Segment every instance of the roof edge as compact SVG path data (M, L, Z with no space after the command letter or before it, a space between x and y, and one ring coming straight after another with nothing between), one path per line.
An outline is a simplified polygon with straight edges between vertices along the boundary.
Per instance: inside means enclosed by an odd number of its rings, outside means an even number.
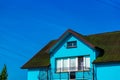
M91 43L85 39L84 39L82 35L76 32L71 29L69 29L66 31L57 39L55 44L57 44L63 37L64 39L65 34L66 36L68 32L69 33L73 35L84 42L85 44L89 46L93 49L95 49L95 46ZM47 50L49 51L51 47ZM54 46L53 44L52 48Z
M110 63L108 64L113 63L120 63L120 61L107 61L105 62L94 62L91 64L107 64Z
M30 69L41 68L48 68L50 66L48 65L49 66L45 66L37 67L21 67L21 69Z

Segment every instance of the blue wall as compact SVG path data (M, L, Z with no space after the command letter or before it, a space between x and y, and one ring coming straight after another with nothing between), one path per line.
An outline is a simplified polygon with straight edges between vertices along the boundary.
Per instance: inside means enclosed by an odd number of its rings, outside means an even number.
M93 66L92 62L96 59L96 54L99 52L97 52L93 49L91 48L82 41L77 38L76 37L71 35L67 35L67 38L66 36L56 45L51 49L50 58L50 63L51 65L48 72L46 68L34 69L28 69L28 80L39 80L38 78L40 78L40 80L45 80L49 79L47 80L69 80L69 72L60 72L62 73L56 72L56 59L58 58L73 57L84 56L88 56L89 54L90 58L90 70L88 71L76 71L75 74L76 80L80 80L80 79L84 78L84 80L93 80ZM94 74L94 80L120 80L120 75L119 77L120 71L120 63L106 63L104 64L94 64L94 70L95 68L94 72L95 76ZM67 42L69 42L70 41L77 41L77 47L75 48L69 48L68 50L67 46Z
M54 52L51 53L51 57L50 60L51 64L52 72L53 77L51 78L58 80L59 80L61 76L61 80L63 79L64 80L68 80L69 76L67 72L61 73L62 74L56 73L55 67L56 69L55 65L56 67L56 58L73 57L76 56L81 56L90 55L90 64L91 62L90 67L91 67L90 72L83 72L85 73L81 72L76 72L76 78L82 78L84 73L84 76L87 76L92 77L91 70L92 72L91 68L92 70L92 63L95 58L96 54L95 56L95 51L87 45L80 40L75 37L75 36L70 35L68 36L61 41L59 45L54 51ZM66 48L67 46L67 42L69 41L77 41L77 48L69 48L71 49Z
M92 67L92 63L95 58L96 54L95 50L91 48L83 42L75 37L76 36L68 35L67 37L62 39L60 42L54 50L52 47L51 51L55 51L51 53L50 56L50 61L51 65L49 70L47 74L47 70L46 68L34 69L28 69L28 80L39 80L38 78L40 78L40 80L48 80L46 79L48 78L50 80L68 80L69 78L69 74L70 73L66 72L57 73L55 67L56 69L56 58L59 58L72 57L84 56L88 56L89 54L90 58L90 67L91 69L88 71L82 72L84 71L79 71L78 73L78 70L75 74L76 80L78 79L82 79L84 76L85 80L87 77L87 80L92 80ZM67 43L69 41L77 41L77 47L75 48L69 48L68 50L66 42ZM48 74L48 77L47 76Z
M108 63L110 64L106 63L108 64L100 64L96 65L96 73L97 75L96 80L120 80L120 63Z
M28 69L28 79L26 80L40 80L38 79L43 80L47 80L47 69L45 68L42 68L38 69Z

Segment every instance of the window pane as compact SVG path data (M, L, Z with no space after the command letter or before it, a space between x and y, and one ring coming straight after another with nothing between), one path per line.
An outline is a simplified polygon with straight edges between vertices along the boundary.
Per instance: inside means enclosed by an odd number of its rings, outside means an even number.
M72 44L73 43L69 42L68 41L67 46L72 46Z
M69 48L73 48L77 46L77 41L69 41L71 42L67 42L67 47Z
M78 70L83 70L83 66L84 68L83 63L83 57L79 57L78 60Z
M89 69L90 67L90 57L86 57L86 63L85 61L86 65L85 69Z
M77 62L76 64L76 58L70 58L70 71L76 70L77 67L76 66Z
M76 42L75 40L72 44L72 46L76 47Z
M68 59L63 59L63 71L68 71L68 65L69 67Z
M61 66L62 68L61 64L62 66L61 61L59 58L57 61L57 72L60 72L61 70Z
M84 70L89 70L90 66L90 57L86 56L88 57L84 57Z

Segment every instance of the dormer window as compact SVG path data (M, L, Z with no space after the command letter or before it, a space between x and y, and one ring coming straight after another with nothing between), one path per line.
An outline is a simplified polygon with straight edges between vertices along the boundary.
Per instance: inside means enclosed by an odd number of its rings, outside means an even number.
M77 46L77 41L71 41L67 42L67 48L76 48Z

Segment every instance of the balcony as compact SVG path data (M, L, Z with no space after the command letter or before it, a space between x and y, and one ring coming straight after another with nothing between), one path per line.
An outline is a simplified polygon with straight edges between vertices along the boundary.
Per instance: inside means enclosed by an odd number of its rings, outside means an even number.
M80 72L85 71L89 71L91 69L88 67L66 67L62 68L56 68L56 72L73 72L82 71Z

